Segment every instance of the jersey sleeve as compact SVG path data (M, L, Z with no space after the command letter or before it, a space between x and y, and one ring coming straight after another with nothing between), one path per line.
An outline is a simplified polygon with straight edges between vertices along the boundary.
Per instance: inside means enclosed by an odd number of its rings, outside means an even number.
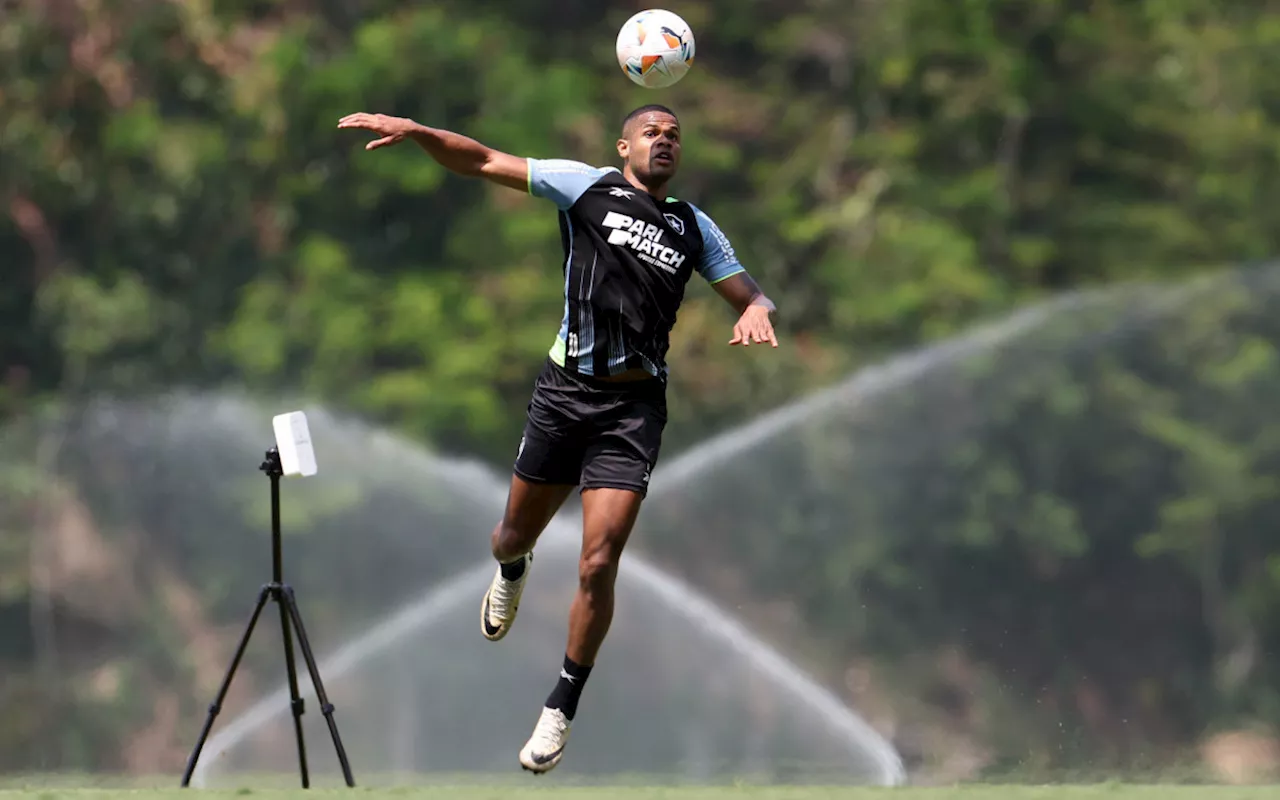
M697 267L699 274L710 283L714 284L734 275L745 271L745 267L739 262L731 243L715 222L695 205L693 208L704 243L703 253Z
M577 161L558 159L538 159L528 158L528 191L533 196L553 201L559 209L565 210L573 206L582 194L602 177L608 170L591 166Z

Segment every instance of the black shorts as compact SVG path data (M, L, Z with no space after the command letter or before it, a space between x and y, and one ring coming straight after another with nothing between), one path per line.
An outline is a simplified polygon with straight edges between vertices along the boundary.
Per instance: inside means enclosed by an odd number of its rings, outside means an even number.
M549 358L537 378L513 472L532 483L578 485L583 489L608 487L633 490L646 495L651 470L656 465L667 418L665 383L659 379L609 382L568 372Z

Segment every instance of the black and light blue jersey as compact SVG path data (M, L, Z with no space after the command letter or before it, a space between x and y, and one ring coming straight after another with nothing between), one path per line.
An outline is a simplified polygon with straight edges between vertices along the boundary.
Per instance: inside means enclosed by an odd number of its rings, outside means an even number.
M553 201L557 205L564 252L564 317L549 356L562 367L588 376L608 376L638 367L664 379L667 374L665 356L687 282L695 271L712 285L744 270L729 241L712 219L692 204L672 198L659 200L631 185L615 167L597 168L577 161L528 159L528 190L532 195Z

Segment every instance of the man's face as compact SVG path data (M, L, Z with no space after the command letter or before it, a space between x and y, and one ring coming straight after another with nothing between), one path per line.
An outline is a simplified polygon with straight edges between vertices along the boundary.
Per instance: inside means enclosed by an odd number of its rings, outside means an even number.
M679 124L675 118L664 112L653 111L645 113L631 122L618 144L618 152L638 178L646 182L662 182L674 176L678 168L681 150Z

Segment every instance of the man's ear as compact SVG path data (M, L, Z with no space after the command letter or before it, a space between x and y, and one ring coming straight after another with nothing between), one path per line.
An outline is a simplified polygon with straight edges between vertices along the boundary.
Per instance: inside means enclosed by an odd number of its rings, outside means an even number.
M619 156L625 160L629 152L629 142L624 138L619 138L616 145Z

